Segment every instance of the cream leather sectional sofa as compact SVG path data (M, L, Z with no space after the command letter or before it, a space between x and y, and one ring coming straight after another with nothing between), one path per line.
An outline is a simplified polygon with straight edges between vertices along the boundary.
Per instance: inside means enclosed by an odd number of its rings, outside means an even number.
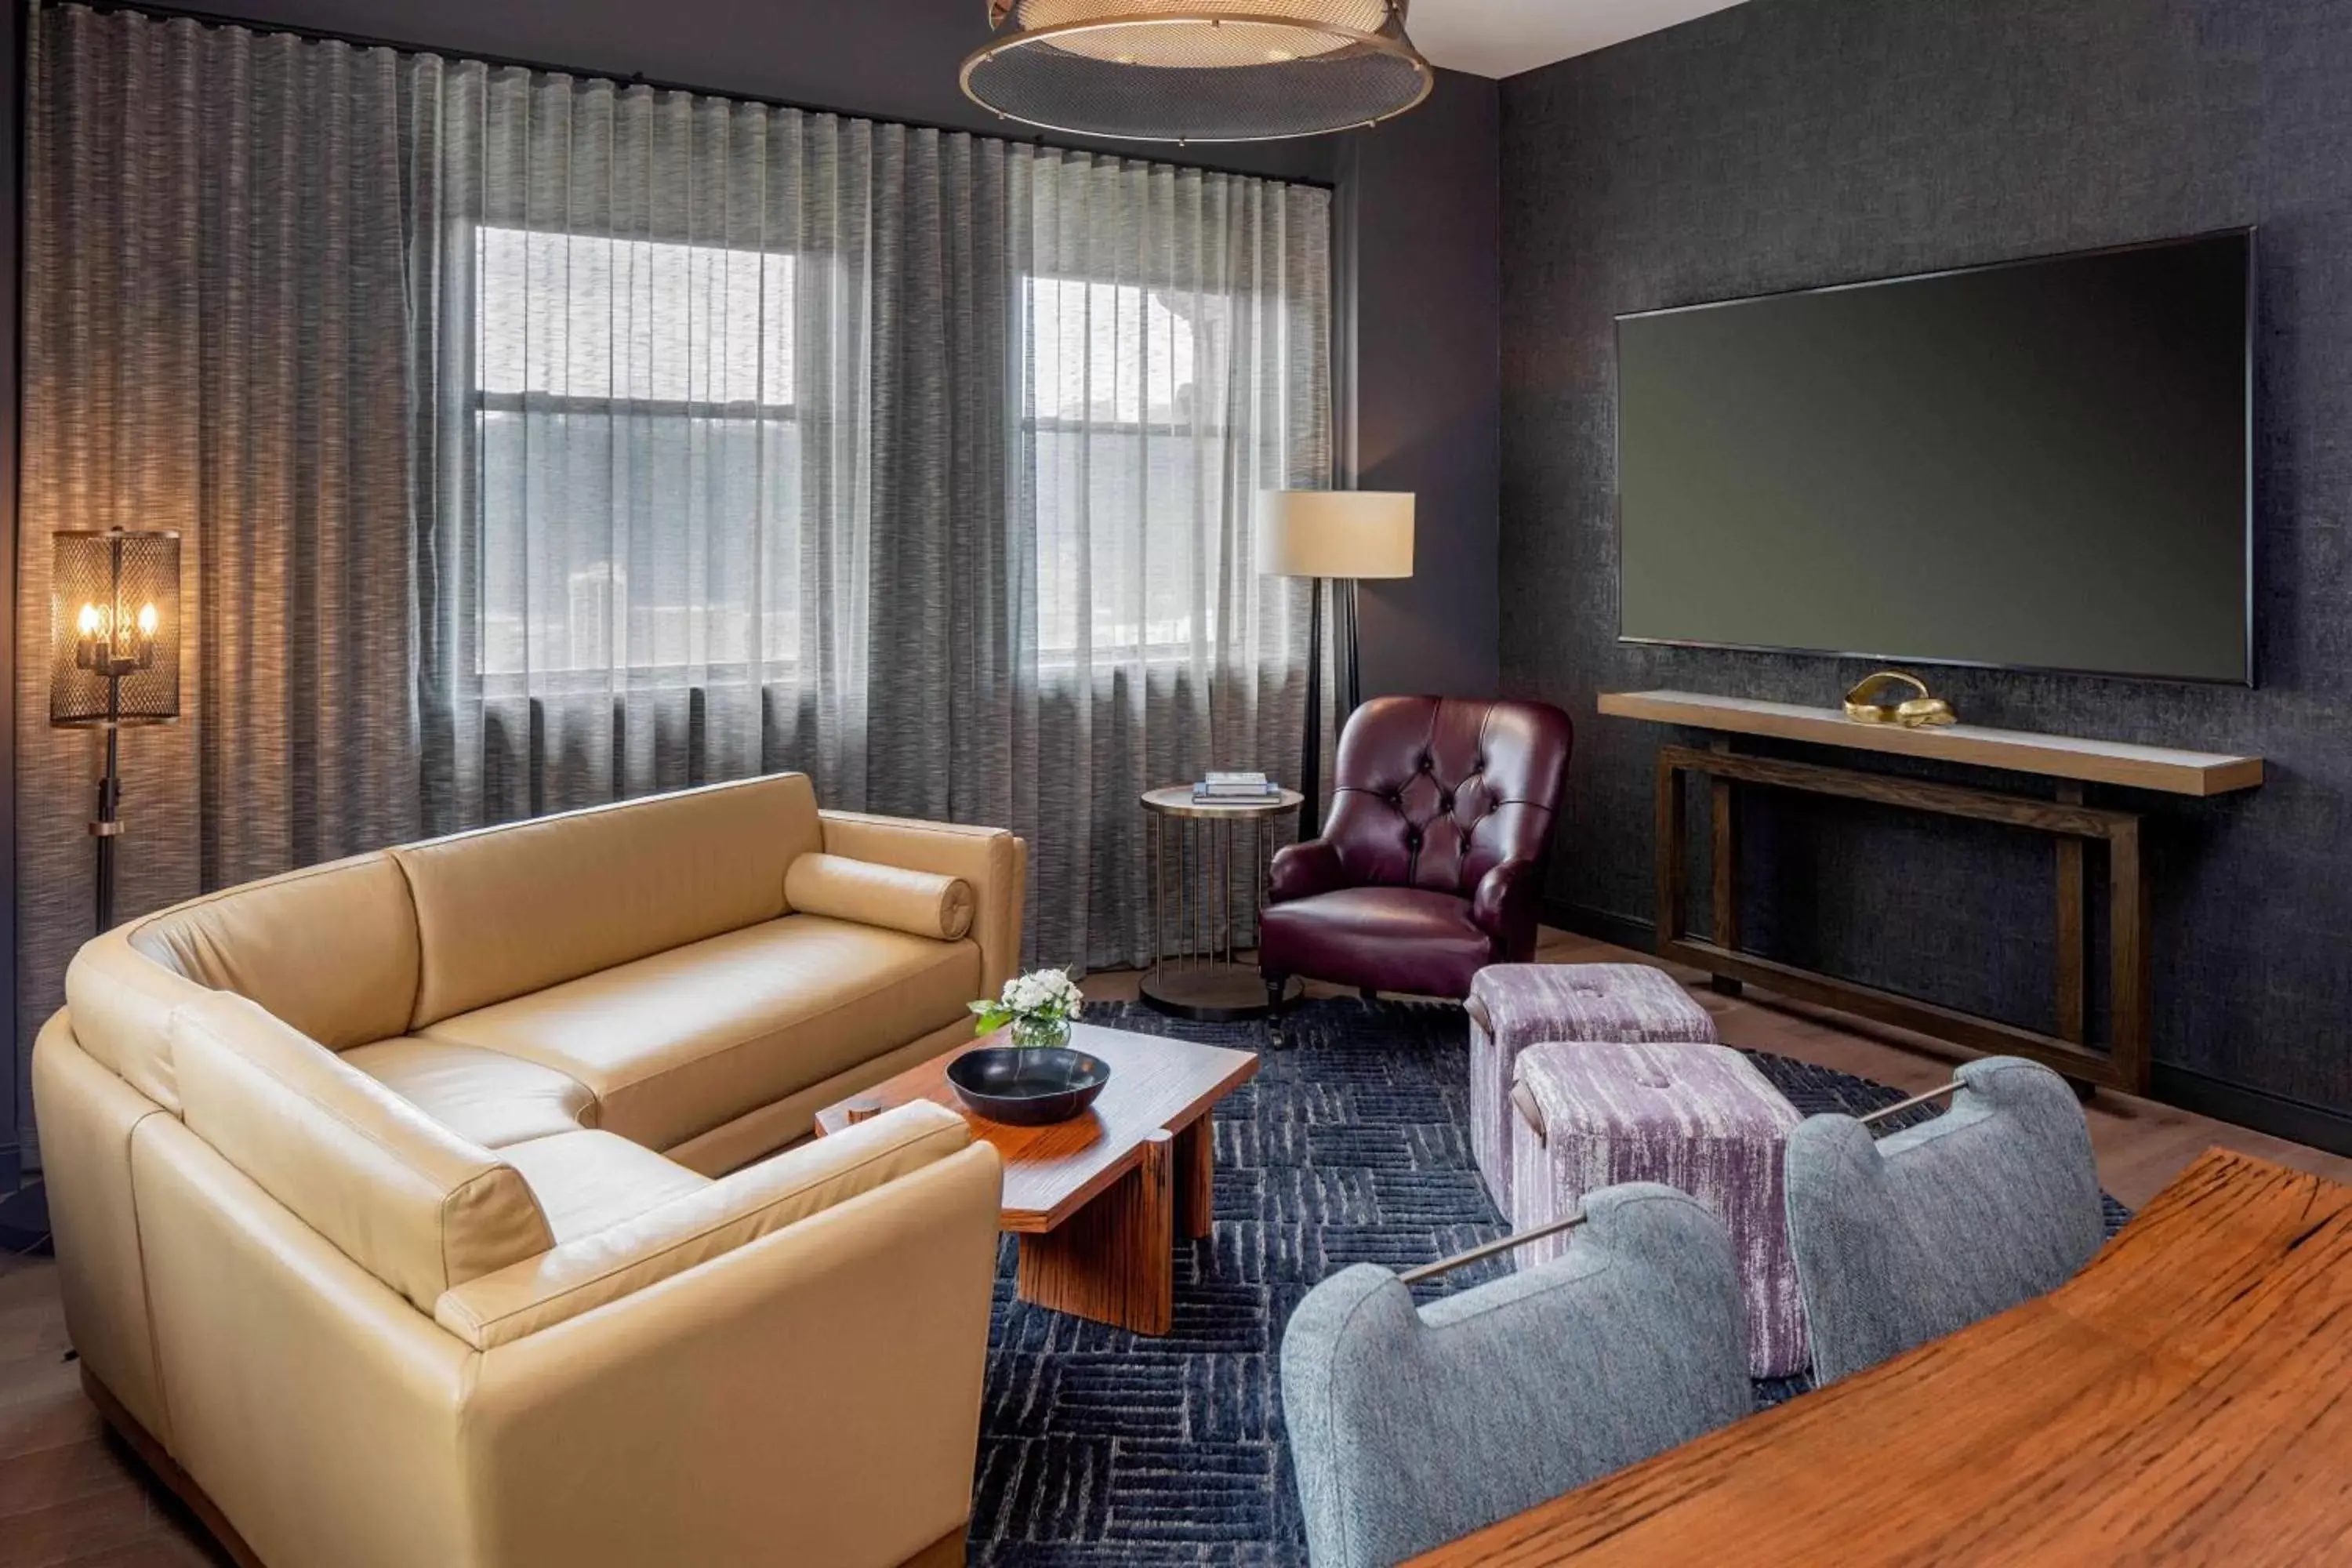
M999 1163L951 1111L915 1105L799 1147L817 1109L969 1037L965 1002L994 992L1017 963L1026 847L1007 833L818 811L808 780L790 773L500 827L371 855L221 892L129 924L86 945L34 1056L35 1085L68 1325L94 1397L175 1484L197 1488L250 1554L273 1567L803 1563L828 1568L961 1561L996 1247Z

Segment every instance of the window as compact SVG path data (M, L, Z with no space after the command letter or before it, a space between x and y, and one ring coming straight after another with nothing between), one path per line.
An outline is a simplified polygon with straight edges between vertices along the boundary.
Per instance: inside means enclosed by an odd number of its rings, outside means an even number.
M1033 462L1038 558L1040 654L1049 663L1068 662L1079 652L1082 611L1088 646L1098 655L1181 656L1198 635L1214 635L1215 512L1222 488L1225 429L1209 370L1225 358L1231 328L1225 302L1209 296L1071 278L1032 278L1026 283L1024 337L1030 374L1024 421Z
M750 658L790 659L798 644L796 491L800 476L792 333L796 258L773 252L488 227L478 230L475 375L484 536L482 673L490 676L741 666Z

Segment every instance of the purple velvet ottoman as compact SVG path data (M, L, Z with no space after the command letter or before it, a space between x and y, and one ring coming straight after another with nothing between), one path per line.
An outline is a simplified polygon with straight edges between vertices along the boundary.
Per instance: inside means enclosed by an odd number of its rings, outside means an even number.
M1515 964L1488 966L1475 975L1465 1007L1470 1016L1470 1139L1474 1158L1498 1207L1511 1213L1510 1092L1517 1054L1542 1042L1622 1043L1672 1041L1713 1044L1718 1039L1711 1016L1670 974L1643 964L1580 965Z
M1545 1044L1522 1053L1513 1099L1513 1227L1525 1228L1574 1214L1589 1191L1628 1182L1658 1182L1695 1196L1725 1221L1738 1256L1748 1304L1751 1376L1776 1377L1798 1372L1809 1363L1806 1324L1784 1214L1783 1152L1787 1134L1801 1118L1748 1059L1727 1047L1688 1044ZM1560 1234L1517 1249L1521 1267L1560 1254L1571 1238Z

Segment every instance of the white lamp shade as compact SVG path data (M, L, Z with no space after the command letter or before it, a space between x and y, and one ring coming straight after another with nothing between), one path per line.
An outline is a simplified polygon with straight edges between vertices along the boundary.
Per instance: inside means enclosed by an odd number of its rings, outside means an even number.
M1257 559L1261 574L1284 576L1352 579L1396 579L1413 575L1415 500L1411 492L1307 490L1265 490L1259 495Z

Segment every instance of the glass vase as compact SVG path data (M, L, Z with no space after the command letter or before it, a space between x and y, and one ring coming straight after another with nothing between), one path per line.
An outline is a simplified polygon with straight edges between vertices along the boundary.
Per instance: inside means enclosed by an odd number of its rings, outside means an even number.
M1070 1037L1071 1027L1069 1019L1045 1017L1018 1017L1011 1025L1011 1037L1013 1045L1024 1048L1066 1047Z

